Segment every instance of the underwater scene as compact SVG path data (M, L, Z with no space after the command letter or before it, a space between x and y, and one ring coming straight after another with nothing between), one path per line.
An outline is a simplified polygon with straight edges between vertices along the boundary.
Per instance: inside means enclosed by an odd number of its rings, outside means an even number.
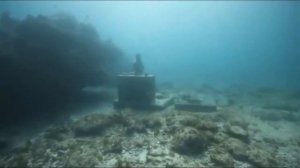
M294 1L0 1L0 167L163 167L167 168L180 167L229 167L242 168L265 167L299 167L300 161L300 1Z

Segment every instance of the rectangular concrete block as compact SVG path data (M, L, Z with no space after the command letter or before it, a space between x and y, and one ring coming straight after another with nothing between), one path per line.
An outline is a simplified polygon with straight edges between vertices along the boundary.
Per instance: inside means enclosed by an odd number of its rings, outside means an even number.
M184 111L199 112L213 112L217 111L217 107L213 105L209 105L193 104L175 104L175 109Z
M215 99L211 96L207 95L198 95L194 97L190 97L188 96L182 97L176 102L175 107L176 110L188 111L195 112L215 112L217 111L217 107Z
M117 76L118 88L118 100L114 103L116 107L123 108L123 107L140 108L147 108L151 106L155 103L155 77L152 75L131 75L125 74L127 75L119 75Z

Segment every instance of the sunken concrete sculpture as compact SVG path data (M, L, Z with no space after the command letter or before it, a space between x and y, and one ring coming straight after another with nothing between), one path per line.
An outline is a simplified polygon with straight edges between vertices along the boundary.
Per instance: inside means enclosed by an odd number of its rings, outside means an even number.
M133 72L128 73L124 73L117 76L118 88L118 100L114 102L114 108L123 108L142 109L149 110L158 109L162 109L171 103L172 97L170 96L160 97L156 99L155 78L156 76L144 73L144 67L139 54L136 55L136 60L133 65Z

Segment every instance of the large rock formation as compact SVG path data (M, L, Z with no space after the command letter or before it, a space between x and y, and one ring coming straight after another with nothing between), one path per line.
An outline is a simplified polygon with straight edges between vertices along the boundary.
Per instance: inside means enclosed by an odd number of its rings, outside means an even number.
M0 20L0 91L1 119L0 123L5 124L22 120L27 116L29 118L43 112L47 113L55 111L79 99L82 88L86 86L93 86L100 85L111 82L115 74L121 71L125 64L123 52L111 42L106 42L101 40L93 26L79 22L72 16L65 14L59 14L52 16L27 16L24 20L20 20L10 17L9 13L2 13Z

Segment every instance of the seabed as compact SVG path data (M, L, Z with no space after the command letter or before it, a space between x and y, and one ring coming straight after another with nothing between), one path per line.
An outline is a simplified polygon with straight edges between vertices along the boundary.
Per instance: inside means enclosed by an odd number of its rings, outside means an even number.
M218 109L216 112L191 112L175 109L174 104L162 110L150 111L133 110L128 108L117 110L112 107L104 110L96 110L92 113L79 117L72 117L64 124L51 126L37 136L21 144L11 151L0 156L0 167L131 167L240 167L244 168L257 167L299 167L300 163L300 94L281 91L269 90L246 91L236 90L221 91L213 89L201 89L196 91L184 90L171 92L179 97L183 95L190 95L194 96L203 95L215 98Z

